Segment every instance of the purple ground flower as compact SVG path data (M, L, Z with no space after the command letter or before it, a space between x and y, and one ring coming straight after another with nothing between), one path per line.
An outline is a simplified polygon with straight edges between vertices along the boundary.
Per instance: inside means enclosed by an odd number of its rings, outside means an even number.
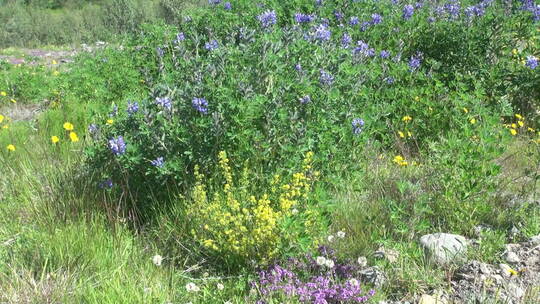
M257 18L260 22L262 27L264 28L268 28L277 23L277 17L276 12L272 10L271 12L270 10L265 12L264 12L258 16L257 17Z
M457 19L459 16L461 7L458 1L450 1L444 5L444 8L450 19Z
M181 42L185 40L185 36L183 32L181 32L176 35L176 39L174 41L175 44L179 44Z
M298 72L302 72L302 67L300 63L297 63L295 66L295 70Z
M402 12L402 17L407 20L411 18L414 12L414 7L411 5L405 5Z
M156 54L157 52L158 57L160 57L160 58L164 56L164 52L162 48L161 47L157 47L156 50Z
M205 49L209 51L212 51L218 48L219 48L219 44L218 44L217 40L214 39L206 43L205 44Z
M99 188L103 189L107 188L109 189L113 187L113 183L111 179L106 179L108 180L105 180L99 183Z
M326 41L330 40L331 36L331 32L328 27L323 24L320 24L315 28L314 37L317 40L322 41Z
M379 55L381 58L386 59L390 57L390 52L386 50L382 50Z
M126 149L126 145L122 136L118 136L118 137L110 139L108 143L108 145L111 151L117 156L118 156L125 153Z
M157 97L155 101L155 102L157 105L170 111L172 108L172 103L169 97Z
M221 3L221 0L208 0L208 3L212 5L217 5Z
M333 84L334 80L334 77L329 73L321 69L320 71L320 75L319 80L321 84L329 86Z
M232 6L230 2L225 2L224 5L224 9L227 10L232 10Z
M527 57L525 65L529 68L531 69L535 69L538 65L538 60L535 56L529 55Z
M375 13L371 15L372 18L370 22L372 25L376 25L381 23L382 21L382 16L379 14L378 14Z
M341 44L343 48L348 48L350 45L352 41L352 37L347 33L344 33L341 40Z
M308 23L314 20L315 18L315 16L313 15L309 15L301 13L296 13L295 16L295 21L298 23Z
M136 102L128 102L127 107L127 112L130 116L134 114L139 111L139 106L138 102L134 101Z
M156 167L163 167L164 163L164 159L163 157L159 157L154 160L153 160L149 163L152 163L150 164Z
M304 95L306 96L301 97L299 100L301 104L306 104L312 101L311 100L311 99L309 95Z
M343 15L344 16L342 12L341 11L335 10L334 13L334 17L335 15L336 20L341 21L339 20L343 19Z
M396 80L392 77L387 77L383 80L388 84L393 84L395 81Z
M353 26L356 25L360 24L359 23L359 18L356 16L352 16L351 18L350 16L349 24Z
M375 51L374 49L369 47L369 45L362 40L360 40L357 42L357 46L353 49L353 55L355 55L365 57L371 57L375 55Z
M352 121L352 126L354 135L355 134L360 134L362 131L362 127L364 126L365 122L360 118L354 118Z
M417 70L420 67L422 58L421 54L420 53L411 57L409 61L409 67L411 72L413 72Z
M88 128L88 132L93 135L95 135L98 131L98 126L96 124L92 123L93 124L90 124Z
M203 98L199 98L195 97L192 101L192 105L197 111L201 113L206 114L208 113L208 102Z

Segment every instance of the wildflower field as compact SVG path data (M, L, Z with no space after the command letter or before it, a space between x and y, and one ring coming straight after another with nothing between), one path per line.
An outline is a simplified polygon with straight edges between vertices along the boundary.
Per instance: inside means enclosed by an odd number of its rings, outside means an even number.
M68 61L37 57L15 62L13 48L0 52L0 303L424 303L540 303L540 47L540 4L532 0L452 0L430 1L384 0L234 0L212 0L196 5L182 5L171 18L142 19L123 34L93 49L79 51ZM454 236L461 244L436 250L424 243L441 233ZM13 19L0 32L17 33ZM133 10L118 10L118 21ZM445 251L456 250L449 259Z

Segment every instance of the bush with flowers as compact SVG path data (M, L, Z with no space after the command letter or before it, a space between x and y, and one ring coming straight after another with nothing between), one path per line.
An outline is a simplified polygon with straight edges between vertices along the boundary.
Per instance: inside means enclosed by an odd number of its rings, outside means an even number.
M325 221L322 217L321 209L310 200L312 185L319 173L312 170L313 152L306 153L301 170L293 174L289 181L276 174L265 192L260 187L249 168L245 168L239 178L233 175L226 152L222 151L219 155L219 164L222 181L213 187L195 167L196 182L191 195L193 203L188 208L187 215L193 227L191 233L195 240L213 257L225 263L228 268L234 268L245 265L253 267L266 264L289 250L302 244L317 244L319 235L325 230Z

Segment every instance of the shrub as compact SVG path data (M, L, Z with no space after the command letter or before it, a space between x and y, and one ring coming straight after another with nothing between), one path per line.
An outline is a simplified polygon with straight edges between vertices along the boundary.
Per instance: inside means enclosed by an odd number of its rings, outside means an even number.
M234 182L234 177L226 153L222 151L219 155L219 166L224 179L223 186L212 191L208 188L202 175L195 169L196 182L192 192L193 203L187 206L187 214L194 227L191 233L197 242L209 251L213 257L223 261L230 268L248 264L255 266L267 263L283 254L292 246L303 243L308 244L316 243L317 238L324 226L320 218L319 209L308 202L312 183L317 174L311 168L313 153L308 152L303 162L302 171L294 174L288 183L283 183L279 174L275 175L267 191L257 183L249 169L245 168L238 183Z

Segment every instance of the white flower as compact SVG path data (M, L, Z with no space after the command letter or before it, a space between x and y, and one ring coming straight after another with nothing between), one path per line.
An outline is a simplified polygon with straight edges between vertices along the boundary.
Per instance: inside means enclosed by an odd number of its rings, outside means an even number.
M330 259L327 259L325 262L325 266L327 266L329 268L333 268L335 264L333 263L335 262Z
M186 285L186 290L189 292L196 292L200 291L200 288L195 284L191 282L187 284Z
M294 216L295 215L299 213L298 209L294 208L294 210L293 208L291 212Z
M220 283L217 284L217 289L219 290L223 290L224 289L224 285Z
M357 279L353 278L352 277L349 281L349 282L351 285L356 287L360 285L359 281Z
M160 255L156 255L152 258L152 262L157 266L161 266L163 258Z
M329 235L327 238L328 242L333 242L334 240L334 236L333 235Z
M320 256L316 258L316 261L317 265L321 266L326 265L326 258L324 257Z
M360 266L363 267L367 266L367 258L363 256L359 257L357 261Z
M338 233L337 231L337 236L338 238L342 238L342 240L345 236L345 232L341 231L339 231Z

